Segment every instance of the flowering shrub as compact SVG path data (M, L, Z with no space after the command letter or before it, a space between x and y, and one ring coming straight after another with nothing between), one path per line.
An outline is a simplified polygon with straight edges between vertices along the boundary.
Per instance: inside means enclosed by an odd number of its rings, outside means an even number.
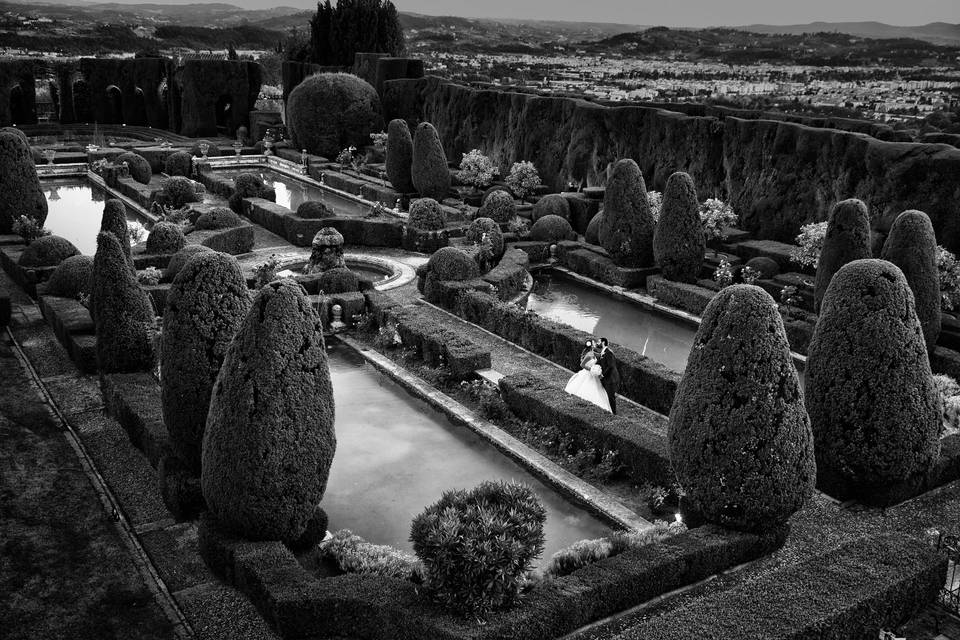
M376 133L371 133L370 137L374 147L379 151L383 151L386 149L386 145L388 137L388 133L384 131Z
M465 183L470 184L479 189L483 189L489 186L497 175L499 175L499 169L493 165L492 161L478 149L474 149L466 153L464 153L459 167L458 178Z
M681 500L686 494L681 485L677 482L673 482L667 487L657 487L652 491L649 504L651 510L655 513L661 513L667 511L675 511L679 508Z
M956 256L941 246L937 246L937 259L941 298L941 309L949 311L960 308L960 264Z
M760 271L750 266L744 266L741 271L741 278L743 283L748 284L754 284L761 276Z
M153 286L158 285L162 275L160 270L152 266L137 272L137 280L140 285Z
M932 375L934 386L937 390L941 419L941 429L940 434L941 438L956 433L960 430L960 385L951 377L944 375Z
M505 181L508 187L514 195L522 200L532 193L537 187L541 185L541 180L533 163L528 161L521 161L513 164Z
M662 206L662 193L657 191L649 191L647 194L648 202L650 213L655 223L659 220Z
M729 204L716 198L710 198L701 203L699 213L705 237L707 243L726 239L725 228L737 225L738 217Z
M507 223L508 231L517 235L518 236L525 236L529 231L529 221L519 216L515 216Z
M791 252L790 256L793 261L803 266L813 268L817 267L822 249L827 227L827 222L812 223L804 225L800 228L800 233L795 239L797 246Z
M722 289L732 284L734 278L732 268L728 260L722 259L714 273L713 279Z
M131 245L134 245L141 242L147 238L148 233L146 227L138 221L127 221L127 225L128 233Z
M321 544L319 548L319 557L333 560L344 571L348 573L370 574L386 576L418 582L422 582L422 566L416 558L409 554L390 546L373 544L354 534L350 530L344 529L334 533L332 539Z
M279 264L279 261L275 254L271 254L270 258L264 262L259 264L254 267L253 272L255 279L255 288L259 289L276 279L277 268Z
M356 148L355 146L351 146L340 151L336 158L336 162L340 164L343 169L347 169L349 167L356 169L356 160L355 156Z
M20 216L12 223L12 233L19 235L24 239L24 243L28 245L38 238L49 235L51 232L41 226L32 218L28 216Z

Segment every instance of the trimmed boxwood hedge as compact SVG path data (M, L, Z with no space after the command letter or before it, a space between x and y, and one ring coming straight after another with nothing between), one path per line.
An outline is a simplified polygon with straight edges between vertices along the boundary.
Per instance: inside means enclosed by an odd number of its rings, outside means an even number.
M213 251L207 246L196 244L189 244L173 255L170 259L164 272L163 277L164 281L172 281L194 255L201 253Z
M32 219L42 228L48 212L47 201L43 193L31 153L30 147L25 141L22 133L0 132L0 204L0 233L7 234L12 233L12 224L21 216L26 216Z
M655 226L649 207L646 188L642 174L636 162L631 159L621 159L614 164L605 190L603 215L599 223L599 242L618 265L629 267L645 267L654 266L653 239Z
M430 366L437 367L447 365L454 379L471 379L477 369L486 369L491 367L491 358L489 350L478 345L451 327L439 325L434 317L422 310L411 307L393 307L381 309L379 324L391 321L395 322L401 339L406 346L415 348L421 359Z
M504 255L504 241L503 234L499 226L493 219L484 217L478 217L472 221L465 234L465 238L468 242L479 244L485 233L490 241L494 260L498 260Z
M835 204L831 210L820 256L817 267L814 291L814 312L819 313L822 299L835 273L844 265L854 260L871 258L870 222L866 205L858 199L848 199Z
M692 283L699 277L703 261L706 245L699 213L699 201L693 179L686 173L676 172L669 177L663 196L661 213L656 225L653 240L653 248L656 264L661 268L663 276L669 280Z
M868 259L848 263L836 272L823 300L820 317L809 346L805 371L805 400L814 436L819 486L839 498L853 497L882 507L917 493L940 454L938 396L932 382L930 366L911 292L902 271L888 261Z
M916 312L921 325L928 352L933 352L941 330L941 303L938 266L937 261L937 243L933 227L929 218L923 211L909 210L900 214L895 220L883 247L881 257L898 266L902 271L913 294Z
M679 482L696 511L714 524L749 531L766 531L779 527L811 497L815 482L813 439L797 375L777 305L769 294L757 286L740 284L724 288L707 305L670 413L670 457Z
M56 266L71 256L79 255L80 251L68 240L60 236L48 235L36 239L27 246L19 257L18 264L23 267L49 267Z
M58 265L51 275L46 284L46 295L75 298L82 292L89 293L89 287L93 264L93 256L76 255L67 258Z
M422 230L431 231L441 230L445 224L445 215L440 205L435 199L428 197L424 197L416 200L411 204L407 224L411 227Z
M413 141L406 121L401 119L390 120L387 131L388 135L386 150L386 161L385 166L388 179L395 190L401 193L411 193L415 191L411 170L413 154Z
M251 303L244 276L235 258L226 254L210 251L200 251L194 255L178 273L167 296L163 319L161 350L161 394L163 418L168 431L173 449L184 464L194 475L199 476L201 469L201 447L213 386L228 348L238 331Z
M319 279L319 288L326 294L332 294L352 292L358 291L359 285L359 278L356 273L345 267L337 267L323 272Z
M437 131L432 124L424 122L418 125L415 131L413 143L413 153L411 169L412 181L419 195L441 201L448 196L451 186L451 178L445 153Z
M217 207L201 214L197 219L194 227L199 230L211 230L231 228L241 226L243 223L240 217L230 209L223 207Z
M181 250L186 245L186 239L180 226L174 223L165 221L156 223L151 230L146 241L146 252L152 254L172 254Z
M228 350L213 389L202 447L202 492L212 516L227 529L252 540L279 540L293 544L306 532L322 498L336 446L333 395L320 320L300 286L292 280L279 280L262 287Z
M192 160L193 156L187 151L176 151L168 156L164 162L164 172L169 176L180 176L189 177L192 173Z
M106 200L101 219L100 231L104 231L112 233L118 240L131 269L135 270L131 249L129 230L127 222L125 205L121 200L112 198Z
M380 100L375 87L355 75L343 73L317 73L306 78L293 88L286 100L286 121L296 149L306 149L310 153L334 159L340 151L351 146L361 148L370 142L369 134L383 129Z
M516 204L512 194L505 188L498 188L488 192L476 216L489 218L497 223L504 224L516 217Z
M482 275L482 279L494 287L497 297L502 300L508 300L518 293L524 285L528 273L527 269L530 259L526 252L516 248L509 248L503 255L495 267L488 272Z
M118 241L112 233L100 232L97 238L98 247L92 271L91 314L95 322L97 341L97 363L101 374L152 370L157 356L148 333L148 326L153 324L155 316L152 304L148 296L142 289L129 269Z
M568 221L571 221L571 215L569 202L566 198L559 194L548 194L537 201L533 207L531 217L534 222L547 215L555 215L563 218Z
M152 170L150 165L146 158L132 151L128 151L119 155L114 161L117 164L127 162L130 177L137 182L145 185L150 183L152 176Z
M564 240L575 240L577 235L567 219L556 215L545 215L537 220L530 229L529 234L529 238L534 241L540 241L553 243Z

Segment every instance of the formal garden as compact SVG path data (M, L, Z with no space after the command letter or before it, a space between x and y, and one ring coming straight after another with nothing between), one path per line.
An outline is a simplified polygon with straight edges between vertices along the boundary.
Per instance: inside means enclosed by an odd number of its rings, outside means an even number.
M863 135L791 124L683 115L640 106L614 107L455 85L424 77L422 62L386 51L325 64L307 57L285 63L282 105L261 103L255 62L84 59L58 126L7 121L0 134L0 263L0 319L12 344L68 431L181 628L213 637L354 638L827 638L928 637L957 626L956 540L960 500L960 251L960 150L943 145L885 142ZM564 390L587 340L608 336L619 368L619 410L612 414ZM171 90L131 104L139 74ZM29 66L0 61L0 76L23 77ZM234 96L229 120L213 112L220 94ZM115 101L111 119L88 96L100 93ZM228 599L239 613L213 615Z

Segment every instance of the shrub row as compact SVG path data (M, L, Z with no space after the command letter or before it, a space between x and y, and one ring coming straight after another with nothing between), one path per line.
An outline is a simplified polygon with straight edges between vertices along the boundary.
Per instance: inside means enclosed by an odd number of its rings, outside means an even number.
M503 378L499 383L502 399L519 418L532 421L542 426L554 426L575 436L584 444L618 452L620 462L625 465L627 474L634 480L666 485L673 478L664 423L640 424L634 414L614 416L595 406L563 392L558 386L527 373L518 373Z
M346 636L368 640L418 640L425 637L440 640L479 640L510 639L541 640L563 636L591 622L646 601L668 591L696 582L723 570L760 557L783 543L780 536L761 537L707 526L603 560L532 588L516 609L492 613L483 626L470 619L453 617L426 601L413 583L384 576L353 574L320 580L304 570L289 550L278 542L254 543L231 537L220 531L208 515L203 517L199 529L200 553L215 573L244 592L283 637Z
M701 317L707 305L716 294L713 290L693 284L682 282L672 281L658 275L652 275L647 278L646 287L649 293L662 303L678 308Z
M935 599L944 581L947 561L921 540L901 533L887 533L879 536L865 536L849 542L837 549L737 586L699 599L617 636L623 639L663 640L716 637L716 629L724 629L724 637L802 640L874 640L881 630L893 628Z
M287 208L264 199L250 198L245 201L244 213L255 223L287 239L296 246L309 246L315 234L323 227L332 227L343 235L345 244L371 246L400 247L403 239L403 226L397 221L389 219L372 219L353 217L335 217L319 219L302 218L294 214Z
M472 377L475 370L491 368L490 352L478 346L461 334L451 329L437 324L436 320L419 309L405 307L387 312L387 318L396 322L399 335L406 346L416 348L419 355L428 365L437 367L446 364L455 378L464 379Z
M557 258L566 267L579 274L610 285L628 288L644 287L648 276L658 271L654 268L636 268L617 265L610 257L602 255L586 248L572 248L580 244L560 242L557 246Z
M453 301L447 295L444 300L451 303L448 308L459 316L535 353L575 371L579 369L579 355L586 340L592 338L590 334L525 311L517 306L504 303L493 296L482 292L468 290L459 292ZM610 348L616 353L621 377L620 394L664 414L669 412L681 375L623 346L611 344Z
M483 280L494 287L498 298L502 300L508 300L520 291L526 280L527 270L530 260L528 254L519 249L511 248L504 253L497 266L482 276Z

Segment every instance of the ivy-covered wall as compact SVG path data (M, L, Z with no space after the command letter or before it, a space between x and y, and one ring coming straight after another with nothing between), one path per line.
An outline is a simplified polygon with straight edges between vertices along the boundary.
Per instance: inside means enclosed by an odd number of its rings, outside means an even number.
M7 126L13 124L33 124L37 123L36 100L34 87L35 77L34 72L37 66L37 61L30 59L5 59L0 61L0 126ZM14 95L20 96L11 100ZM20 87L19 93L15 90Z
M221 98L230 100L230 108L226 124L228 135L233 135L239 126L248 126L248 114L253 109L259 94L262 82L262 73L259 63L248 61L216 60L189 60L176 72L174 82L178 89L180 109L178 132L183 135L194 137L217 135L217 111L223 104Z

